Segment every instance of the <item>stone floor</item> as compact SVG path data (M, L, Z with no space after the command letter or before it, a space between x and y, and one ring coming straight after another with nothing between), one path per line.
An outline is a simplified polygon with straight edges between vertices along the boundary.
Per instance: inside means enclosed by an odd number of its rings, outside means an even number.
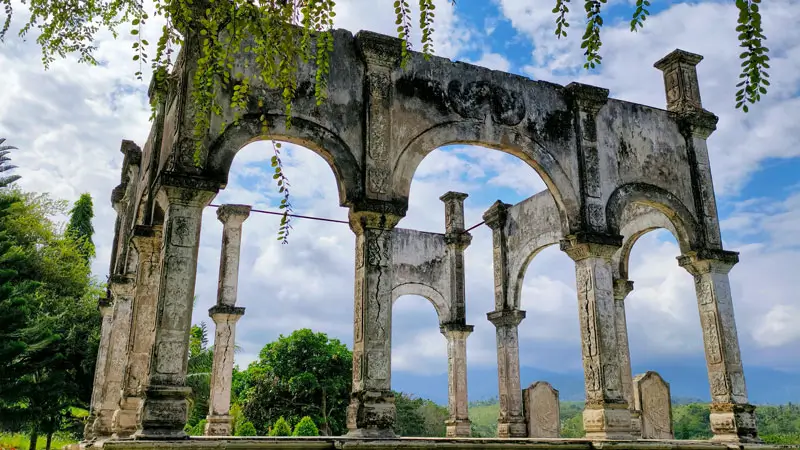
M362 450L381 449L412 449L416 450L437 449L509 449L574 450L725 450L731 449L774 450L800 450L800 446L786 446L767 444L730 444L706 441L667 441L649 440L627 441L594 441L579 439L503 439L481 438L409 438L374 440L337 437L281 438L270 437L254 438L217 438L193 437L185 440L165 441L131 440L112 440L102 444L103 450L160 450L164 449L207 450L262 449L268 450L299 449L358 449Z

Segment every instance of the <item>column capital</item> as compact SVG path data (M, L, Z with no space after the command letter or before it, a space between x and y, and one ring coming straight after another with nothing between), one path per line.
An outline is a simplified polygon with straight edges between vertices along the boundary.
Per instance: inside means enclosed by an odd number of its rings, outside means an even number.
M112 296L115 300L120 297L125 297L129 298L133 296L135 288L135 280L132 276L124 275L112 275L109 280L108 287L111 292Z
M719 120L718 116L704 109L694 109L683 112L677 112L672 115L680 126L682 133L687 137L696 137L702 139L707 139L716 129L717 124Z
M463 203L464 200L469 197L469 194L453 191L448 191L439 198L443 203L458 202Z
M139 254L148 253L154 253L160 250L161 246L162 233L163 225L156 225L152 226L146 225L136 225L133 229L131 237L131 243Z
M487 319L497 327L506 326L518 326L521 321L526 317L526 312L522 310L500 310L498 311L494 311L487 313Z
M446 234L457 234L461 232L465 229L464 216L464 201L468 196L468 194L450 191L440 197L440 199L445 205L445 224Z
M98 298L98 308L100 312L102 317L106 317L110 315L113 311L113 302L107 297L103 296Z
M222 304L218 304L209 309L209 315L216 324L225 323L235 323L245 314L245 307L239 307Z
M580 109L593 115L597 113L607 102L609 97L609 89L598 87L582 83L572 82L565 87L567 93L570 98L576 105Z
M158 182L160 183L161 189L171 204L178 204L182 205L203 207L207 206L219 191L219 182L207 178L169 172L162 172L159 176Z
M490 227L493 230L500 229L505 225L507 217L507 210L511 205L498 200L492 204L488 210L483 215L483 219L486 225Z
M727 274L738 261L738 252L729 251L717 249L699 249L701 250L691 251L681 256L677 257L679 265L689 271L692 275L697 276L709 273L714 273Z
M614 285L614 299L618 301L624 301L627 296L634 288L634 282L626 279L615 278L613 281Z
M474 330L474 325L469 325L457 323L445 323L440 325L440 331L448 340L452 338L459 338L466 339Z
M362 30L357 33L355 37L357 47L364 61L368 63L391 68L399 62L401 55L401 41L397 38L384 35L369 31Z
M560 241L560 249L576 262L593 257L607 259L611 259L614 254L622 245L622 236L616 235L585 232L581 232L567 236Z
M125 206L123 202L128 185L127 183L123 182L112 189L111 198L111 204L113 209L119 214L124 214Z
M356 233L363 233L365 229L373 229L392 230L399 222L403 216L390 211L384 211L358 210L350 209L349 216L350 228Z
M465 250L471 243L473 238L471 234L463 231L458 232L454 232L445 234L445 243L448 245L454 245L460 250Z
M251 210L251 205L235 204L225 204L218 207L216 212L218 220L226 226L235 226L240 225L249 217Z

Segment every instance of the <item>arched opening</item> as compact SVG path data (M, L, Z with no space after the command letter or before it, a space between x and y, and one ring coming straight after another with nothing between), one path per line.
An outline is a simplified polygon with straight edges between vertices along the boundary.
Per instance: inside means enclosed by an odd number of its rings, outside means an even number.
M323 333L350 349L353 341L353 271L355 239L347 224L347 209L340 207L340 190L330 164L314 151L285 142L280 149L284 172L290 183L290 199L294 214L341 221L335 222L293 218L287 245L276 239L281 217L260 211L276 212L283 197L277 190L271 163L273 148L269 141L252 142L235 153L237 157L231 162L227 186L212 200L212 205L239 204L249 205L253 208L242 226L236 305L247 309L235 325L235 364L231 403L233 410L252 423L257 433L263 436L274 422L264 402L255 397L248 403L237 396L241 387L236 374L247 371L251 363L262 361L260 353L267 343L276 342L280 336L291 337L296 330L309 329L314 333ZM207 310L216 304L224 226L217 217L218 208L209 205L204 211L195 291L196 301L193 312L193 324L207 323L207 348L214 345L215 325ZM328 399L329 415L335 435L346 432L344 417L350 389L350 364L346 364L346 388L341 399ZM257 396L265 392L251 379L248 385ZM285 417L293 427L299 418ZM309 412L321 429L317 413ZM261 412L255 407L259 402L265 406ZM205 418L207 411L198 413Z

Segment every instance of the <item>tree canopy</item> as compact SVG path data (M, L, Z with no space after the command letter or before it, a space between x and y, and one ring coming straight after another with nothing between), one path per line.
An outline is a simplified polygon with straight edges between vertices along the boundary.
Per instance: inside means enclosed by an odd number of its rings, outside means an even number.
M66 234L75 241L78 248L88 263L95 255L95 246L92 239L94 232L92 221L94 216L92 199L90 193L83 193L75 203L73 207L70 211L70 218L66 230Z

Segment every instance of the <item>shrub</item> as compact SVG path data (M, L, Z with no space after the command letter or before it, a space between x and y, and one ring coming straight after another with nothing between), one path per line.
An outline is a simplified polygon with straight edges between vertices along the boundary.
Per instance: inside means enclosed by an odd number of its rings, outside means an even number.
M235 435L238 436L257 436L256 430L252 422L248 421L242 424L242 425L237 427Z
M297 423L294 429L293 436L318 436L319 432L318 428L313 421L309 416L305 416Z
M269 436L292 436L292 430L290 424L281 416L274 424L271 428L269 432Z

